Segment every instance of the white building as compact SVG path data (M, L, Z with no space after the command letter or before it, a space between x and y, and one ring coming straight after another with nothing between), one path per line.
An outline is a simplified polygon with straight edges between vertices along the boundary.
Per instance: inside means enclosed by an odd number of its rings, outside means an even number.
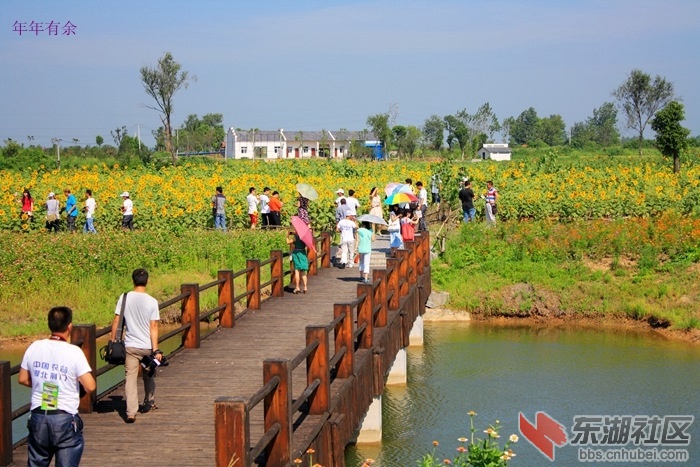
M276 159L325 157L342 158L348 155L351 143L355 141L363 141L372 137L364 132L354 132L342 130L332 132L328 130L314 131L287 131L283 129L275 130L242 130L231 127L226 136L225 159Z
M508 144L504 143L498 143L496 144L484 144L478 152L479 159L483 160L487 160L502 161L511 160L511 151Z

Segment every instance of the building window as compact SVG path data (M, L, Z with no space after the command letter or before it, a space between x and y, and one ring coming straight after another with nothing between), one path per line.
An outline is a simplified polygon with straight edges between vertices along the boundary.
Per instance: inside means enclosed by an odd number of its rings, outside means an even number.
M274 149L274 153L276 154L280 154L281 150L281 147L279 146L275 146Z
M241 149L241 154L246 154L247 152L247 148L248 150L247 146L242 146Z
M303 152L306 153L310 152L309 151L309 147L308 146L304 146L303 148Z
M292 153L293 149L292 147L288 147L287 149L287 153L289 154Z

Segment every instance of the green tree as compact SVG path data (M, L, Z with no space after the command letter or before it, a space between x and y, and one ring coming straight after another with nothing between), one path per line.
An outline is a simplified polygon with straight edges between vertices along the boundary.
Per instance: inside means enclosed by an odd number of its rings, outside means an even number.
M188 71L181 71L181 65L175 61L171 53L167 51L159 61L156 67L150 68L145 66L140 69L142 83L147 94L155 100L156 105L148 107L159 112L163 124L165 140L165 148L171 155L173 163L177 163L177 154L176 149L172 143L172 131L171 118L173 111L173 96L179 89L188 87L190 80L196 80L196 77L190 77Z
M537 139L538 139L550 146L556 146L563 145L566 140L566 126L562 116L555 114L548 117L540 119L537 125Z
M384 148L386 158L388 158L392 143L392 131L389 125L389 113L383 113L368 116L366 122L374 135L382 144Z
M112 137L117 148L120 146L121 141L124 136L127 136L127 130L126 126L122 126L121 128L117 128L114 130L110 131Z
M214 114L206 114L200 120L196 114L190 114L178 131L179 149L184 147L186 151L200 151L214 152L218 151L221 143L225 137L225 131L223 125L223 115L219 113Z
M662 109L657 112L651 123L651 127L656 133L656 144L661 153L665 156L673 158L673 169L674 173L679 173L680 169L680 155L688 148L690 131L679 124L685 119L684 106L677 101L672 101Z
M638 69L634 69L627 78L612 94L618 101L627 118L627 127L638 132L639 144L639 153L641 156L644 137L644 130L657 111L673 100L674 92L673 84L658 75L654 78Z
M437 115L432 115L427 119L425 120L422 131L424 140L429 148L436 150L441 150L444 141L445 121Z
M454 115L448 115L444 117L447 131L447 143L451 150L455 141L456 141L460 149L462 159L464 159L465 153L470 143L471 136L471 132L464 117L466 112L462 111Z
M511 134L511 139L517 144L522 145L527 144L531 145L538 139L538 130L539 118L536 111L532 106L530 108L522 112L512 123L510 128Z
M96 138L96 143L98 147L101 147L104 142L104 138L100 135L97 135Z

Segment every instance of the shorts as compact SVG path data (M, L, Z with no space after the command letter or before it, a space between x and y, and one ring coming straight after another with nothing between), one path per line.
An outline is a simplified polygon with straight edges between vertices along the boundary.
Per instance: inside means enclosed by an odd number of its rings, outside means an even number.
M257 212L255 213L249 214L251 224L257 224L258 217L258 213Z

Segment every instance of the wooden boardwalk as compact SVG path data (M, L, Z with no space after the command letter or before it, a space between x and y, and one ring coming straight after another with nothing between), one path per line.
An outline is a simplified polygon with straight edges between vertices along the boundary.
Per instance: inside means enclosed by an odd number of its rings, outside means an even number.
M215 465L214 424L214 400L220 396L250 396L261 387L263 376L263 361L268 358L292 358L305 348L305 328L309 325L324 325L333 319L333 303L353 301L357 295L358 269L319 269L318 275L309 277L308 293L295 295L287 292L284 297L268 299L257 312L250 310L237 321L234 328L219 330L201 342L200 349L184 349L171 358L169 366L158 372L156 396L158 409L147 414L138 414L135 424L126 424L123 386L99 401L95 413L82 415L85 423L84 433L86 445L81 466L194 466ZM293 387L306 387L305 364L293 372ZM14 465L26 465L26 444L13 451ZM373 244L379 258L388 250L388 241L385 236ZM251 422L253 433L261 435L263 430L259 423ZM262 408L252 414L254 419L262 420ZM373 267L381 266L381 259L375 257ZM142 384L139 379L139 393L142 398Z

